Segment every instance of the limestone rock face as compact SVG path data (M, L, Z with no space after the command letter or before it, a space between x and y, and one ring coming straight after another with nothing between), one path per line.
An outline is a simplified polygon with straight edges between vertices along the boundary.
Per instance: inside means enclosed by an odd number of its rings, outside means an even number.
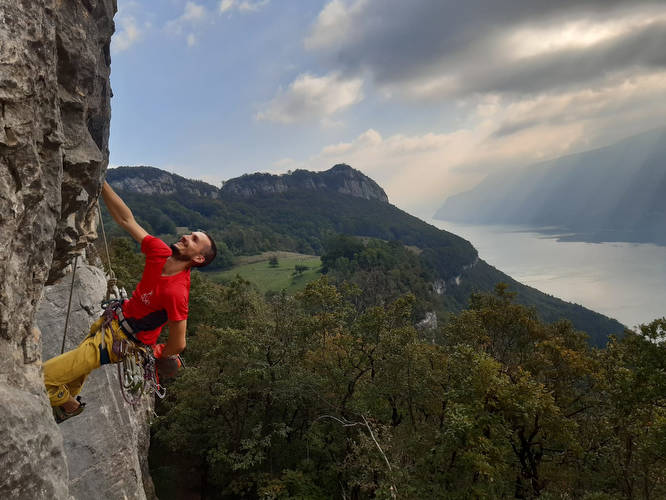
M106 365L94 371L87 379L81 395L87 406L82 414L59 425L62 432L69 471L69 493L76 499L101 498L128 498L141 499L154 497L152 482L148 472L149 417L152 413L152 396L145 397L143 403L135 409L125 402L119 390L116 365ZM76 269L70 317L66 334L65 351L74 348L86 336L90 326L101 314L100 304L104 297L106 289L106 279L98 267L84 265ZM36 322L43 334L43 358L47 359L60 354L65 321L62 311L66 311L71 283L71 273L57 283L46 287L36 315Z
M0 446L0 467L2 474L0 481L0 498L20 498L59 499L68 498L67 476L68 472L63 453L63 439L57 429L43 395L28 392L18 387L0 381L0 397L3 403L1 408L3 442Z
M139 166L135 167L120 167L108 170L107 180L114 190L152 195L156 194L163 195L177 194L184 196L206 197L215 199L219 197L219 189L202 181L188 179L153 167Z
M165 195L177 194L181 196L191 196L213 198L235 197L248 198L265 194L275 194L298 191L312 191L335 192L360 198L377 200L388 203L388 197L382 188L374 181L361 172L343 164L339 164L324 172L315 172L304 170L297 170L291 173L280 175L258 173L246 175L226 181L220 189L202 181L192 180L152 167L141 166L133 167L120 167L108 170L107 180L113 188L119 191L152 195L156 194Z
M223 194L248 198L263 194L270 194L301 190L310 191L324 191L335 192L369 200L373 199L388 203L388 197L382 188L374 181L362 173L345 164L339 164L326 171L320 172L314 172L303 170L297 170L291 173L279 175L264 174L260 173L242 176L225 182L221 190Z
M109 84L110 59L109 48L116 0L1 0L0 5L0 360L0 432L3 437L0 444L0 498L64 498L68 496L67 469L60 433L52 418L42 381L40 334L33 331L34 313L45 283L56 279L68 265L73 254L82 251L95 236L94 206L108 162L108 142L111 91Z

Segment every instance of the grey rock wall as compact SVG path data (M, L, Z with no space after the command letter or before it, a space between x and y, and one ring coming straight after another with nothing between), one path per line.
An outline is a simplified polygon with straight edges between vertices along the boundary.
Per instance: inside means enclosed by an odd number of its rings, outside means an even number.
M221 189L223 194L249 198L263 194L283 193L289 191L321 191L335 192L369 200L374 199L388 204L388 197L382 188L374 181L362 173L345 164L339 164L324 172L312 172L304 170L297 170L291 173L279 175L260 173L245 175L225 182Z
M107 171L107 181L115 190L120 191L153 195L178 195L186 197L194 196L218 199L220 194L218 188L202 181L187 179L175 174L152 167L145 166L127 167L121 166Z
M136 409L127 404L120 393L116 365L106 365L93 372L86 381L81 395L86 404L83 414L62 423L59 427L64 439L64 446L69 472L69 493L76 499L102 498L107 499L142 499L154 497L154 491L147 464L149 433L148 423L152 414L152 397L147 397ZM66 334L65 351L75 347L85 338L91 324L98 318L101 310L100 304L106 293L106 279L99 267L84 265L76 269L70 317ZM36 315L36 322L43 335L43 360L60 354L65 322L62 311L66 311L71 283L71 272L57 283L46 287Z
M116 0L1 0L0 5L0 360L0 401L0 498L68 498L67 466L60 433L52 418L42 381L40 334L33 330L35 311L45 283L55 281L69 264L73 254L82 251L95 236L94 206L108 162L108 138L110 117L109 50Z
M220 189L202 181L192 180L152 167L143 166L129 167L124 166L108 170L107 180L112 187L118 191L151 195L173 195L205 197L216 199L227 196L249 198L259 195L269 195L289 192L308 191L334 192L366 199L374 199L388 204L388 197L382 188L374 181L361 172L342 163L322 172L313 172L305 170L297 170L291 173L276 175L264 173L248 174L226 181Z

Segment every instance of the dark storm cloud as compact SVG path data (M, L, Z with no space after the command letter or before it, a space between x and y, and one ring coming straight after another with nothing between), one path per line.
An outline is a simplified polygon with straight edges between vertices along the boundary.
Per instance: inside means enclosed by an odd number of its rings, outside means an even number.
M575 49L559 51L549 55L540 55L509 65L488 66L470 71L464 75L467 90L474 90L484 92L504 92L531 93L550 88L562 88L574 84L594 81L607 77L620 70L660 67L666 67L666 24L659 24L629 35L585 49Z
M457 93L480 91L496 92L536 92L590 81L611 73L637 67L666 67L666 25L654 24L638 32L630 32L584 49L566 49L547 54L515 60L504 53L507 47L500 42L515 29L580 20L595 22L610 18L617 19L646 10L656 12L660 5L666 17L663 1L611 0L586 1L576 0L470 0L463 2L448 0L367 0L350 9L345 17L347 28L339 38L329 37L326 42L317 43L318 26L314 27L309 46L324 55L333 66L349 73L368 71L379 85L391 85L448 75L457 78Z

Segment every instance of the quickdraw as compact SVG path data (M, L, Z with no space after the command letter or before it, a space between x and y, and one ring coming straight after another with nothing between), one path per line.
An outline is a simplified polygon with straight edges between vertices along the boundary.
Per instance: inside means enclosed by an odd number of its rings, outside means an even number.
M134 406L138 404L146 390L150 393L153 393L161 399L165 397L166 393L166 389L159 384L155 367L155 360L149 348L134 346L131 342L119 339L114 341L113 349L115 354L122 357L122 361L117 364L121 393L126 402Z

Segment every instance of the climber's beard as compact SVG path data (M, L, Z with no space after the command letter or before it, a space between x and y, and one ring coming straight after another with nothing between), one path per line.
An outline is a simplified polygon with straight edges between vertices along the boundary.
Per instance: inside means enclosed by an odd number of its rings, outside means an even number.
M190 258L182 254L180 250L177 246L175 242L170 245L170 249L172 250L172 257L180 261L190 261Z

